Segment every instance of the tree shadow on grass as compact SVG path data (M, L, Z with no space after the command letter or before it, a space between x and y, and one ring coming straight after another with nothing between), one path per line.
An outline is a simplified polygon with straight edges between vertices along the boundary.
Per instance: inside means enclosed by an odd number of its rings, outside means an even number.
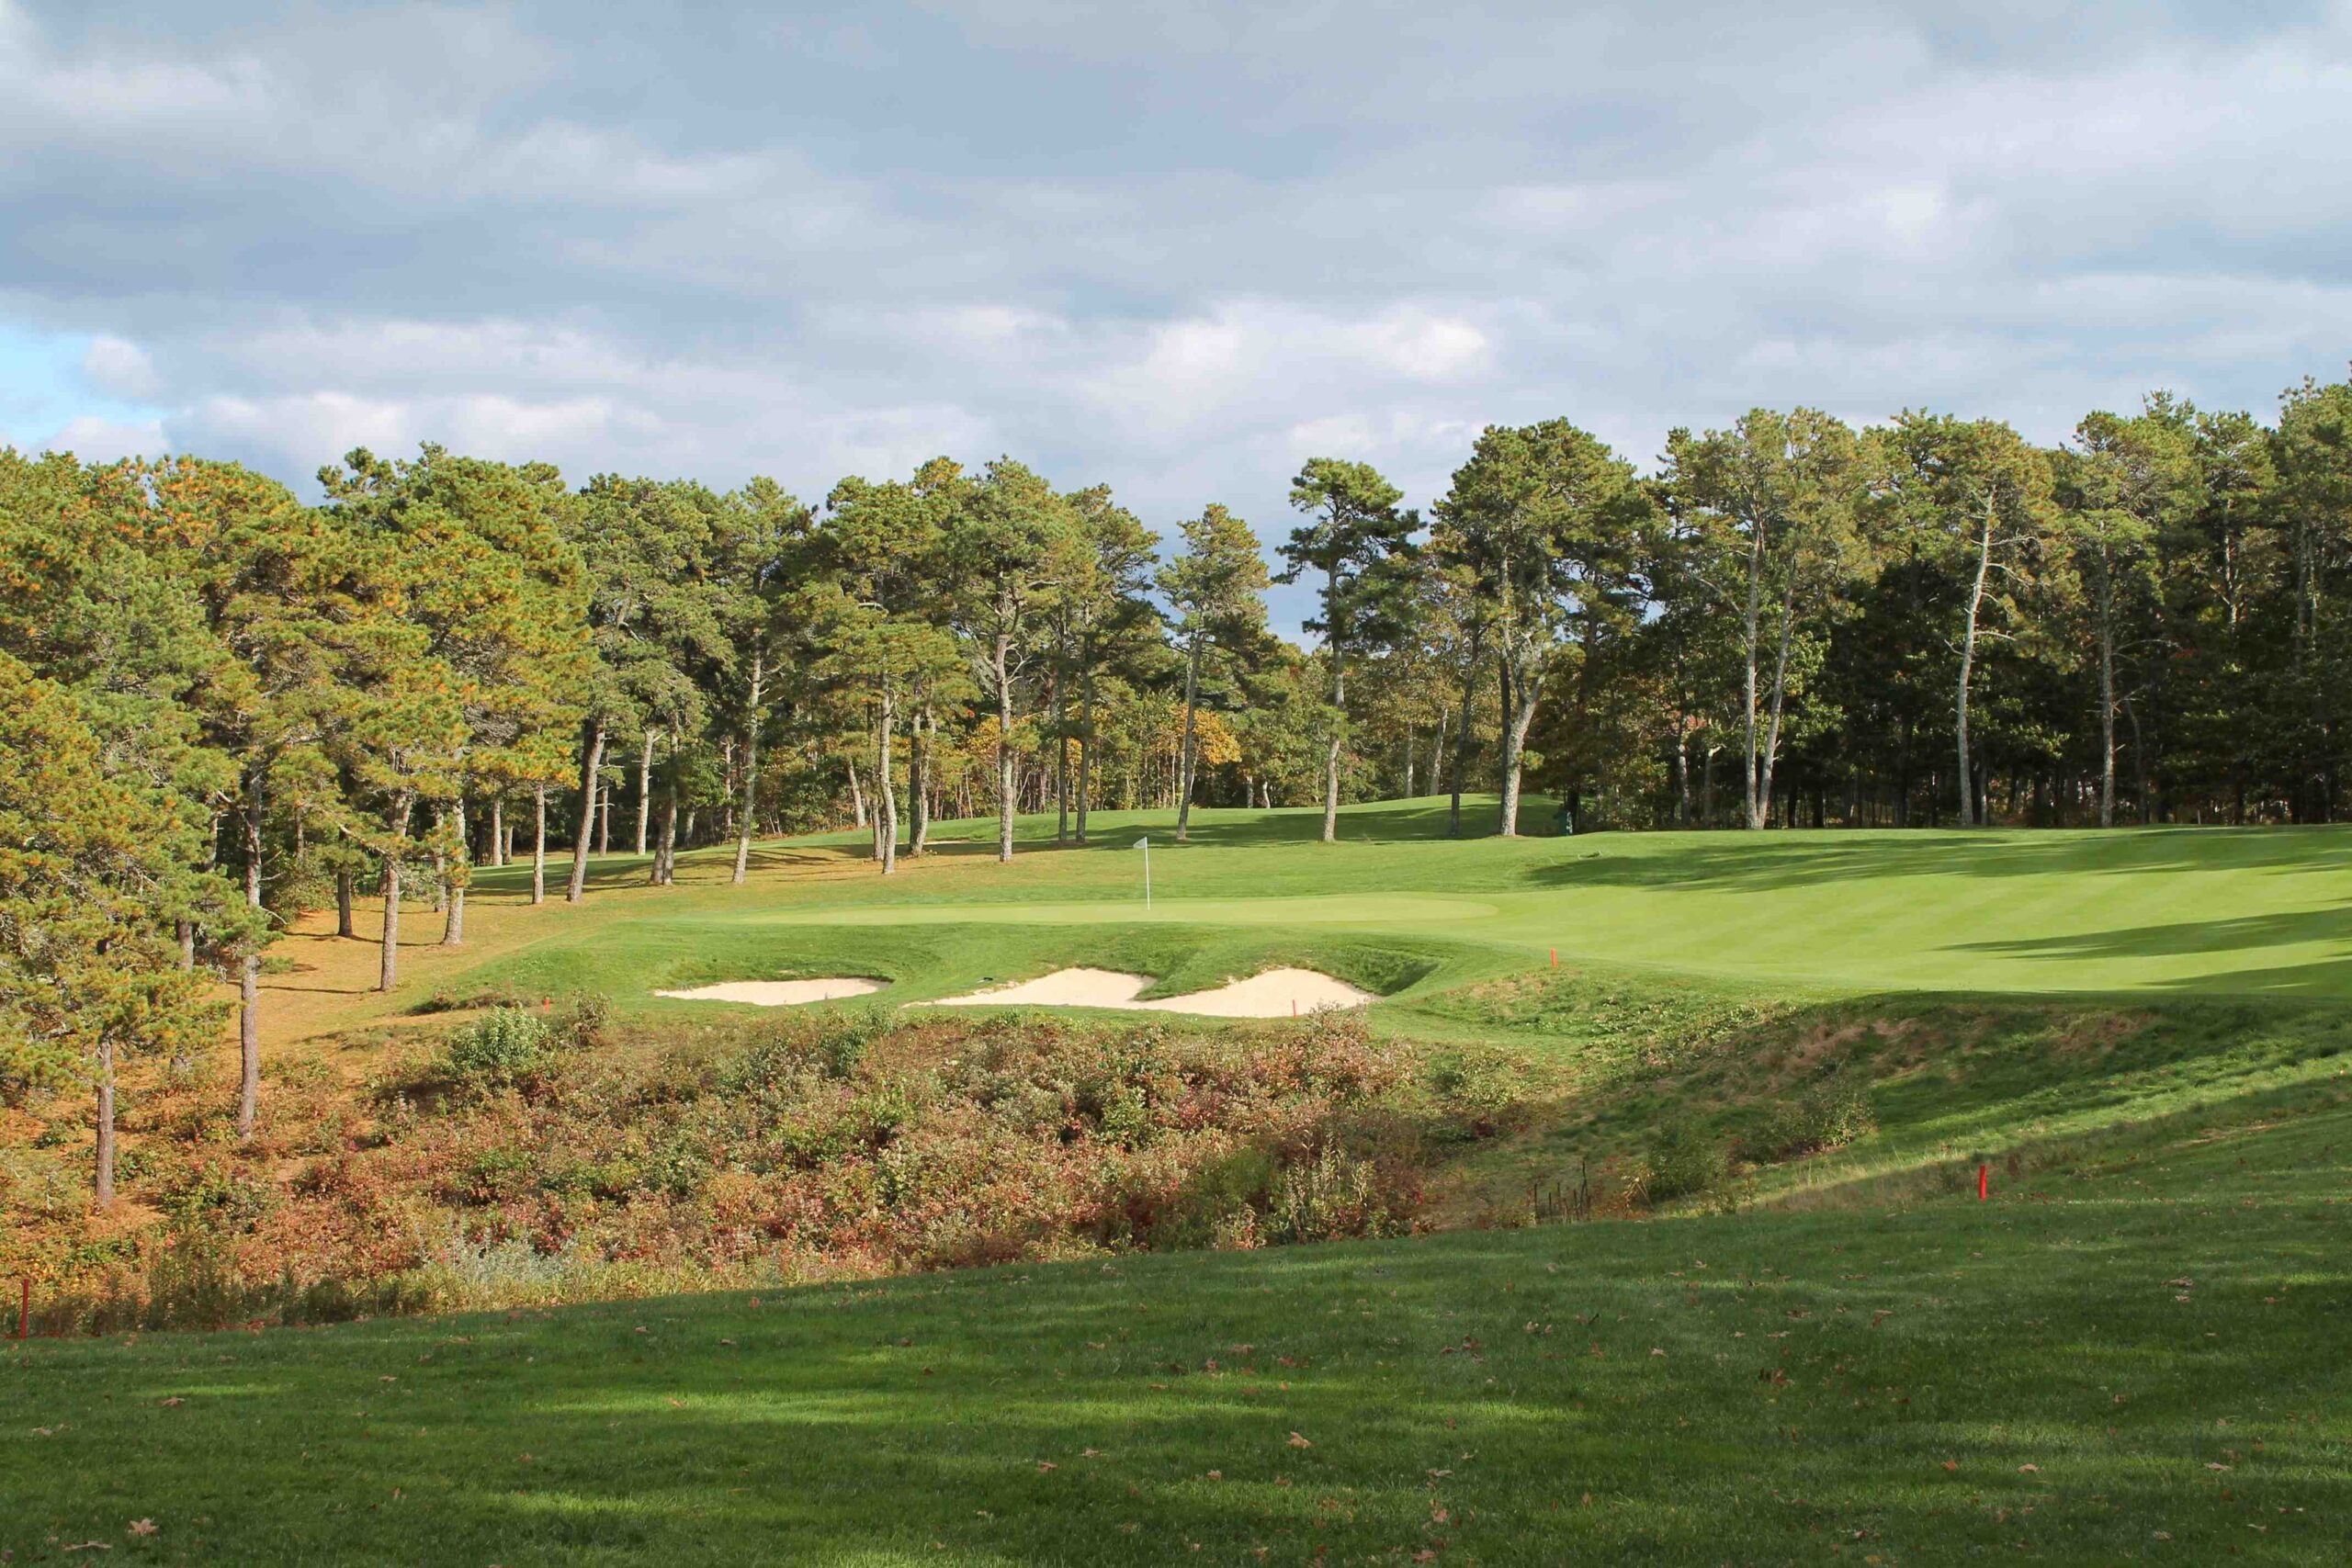
M2339 1219L2298 1232L2266 1215L2210 1221L2155 1206L1951 1206L1872 1220L1860 1250L1853 1216L1772 1215L1054 1266L1023 1266L772 1293L757 1310L737 1294L245 1337L35 1347L0 1393L12 1426L43 1424L42 1464L20 1474L18 1514L70 1539L119 1537L126 1518L147 1517L220 1560L1111 1562L1398 1560L1454 1553L1482 1562L1813 1560L1825 1541L1863 1539L1894 1560L2033 1548L2064 1561L2122 1560L2163 1529L2187 1561L2229 1550L2316 1561L2352 1498L2339 1422L2266 1414L2343 1409L2352 1373L2328 1348L2327 1300L2344 1288ZM2195 1277L2200 1300L2184 1308L2172 1288L2116 1292L2117 1281Z
M2209 953L2253 952L2267 948L2324 944L2335 956L2286 964L2148 981L2143 984L2168 991L2240 991L2287 996L2342 997L2352 993L2352 902L2325 908L2213 920L2178 921L2049 937L2012 939L1955 944L1952 950L2019 958L2060 961L2153 959Z
M1795 832L1643 835L1602 841L1527 868L1520 874L1539 886L1704 887L1736 891L1764 891L1903 877L1943 876L1989 878L2065 874L2109 876L2257 870L2285 874L2327 870L2329 852L2352 852L2342 829L2239 829L2010 831L1825 829Z

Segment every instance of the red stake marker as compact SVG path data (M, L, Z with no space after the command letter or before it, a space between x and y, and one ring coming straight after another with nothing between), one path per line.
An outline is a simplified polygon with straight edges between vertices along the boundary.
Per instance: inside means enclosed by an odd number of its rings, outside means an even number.
M1550 949L1550 966L1555 969L1558 967L1556 947Z
M1989 1165L1980 1164L1979 1172L1979 1201L1986 1201L1989 1196Z

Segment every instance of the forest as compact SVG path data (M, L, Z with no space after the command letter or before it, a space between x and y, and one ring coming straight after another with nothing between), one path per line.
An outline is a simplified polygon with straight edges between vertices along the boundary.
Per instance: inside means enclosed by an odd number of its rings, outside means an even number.
M2304 381L2266 420L2155 393L2133 414L2093 413L2052 448L1997 421L1914 412L1861 430L1815 410L1754 411L1723 430L1676 429L1646 468L1566 419L1485 430L1426 513L1368 463L1318 457L1299 468L1281 526L1209 504L1184 521L1140 518L1102 483L1069 489L1008 457L975 468L937 457L901 479L845 478L815 502L757 477L733 488L489 461L427 446L407 459L355 451L320 471L318 504L243 467L196 457L102 464L0 451L0 1079L83 1085L97 1098L97 1201L112 1200L112 1084L122 1054L193 1054L239 1012L239 1131L251 1133L260 1088L260 969L273 937L300 913L381 903L380 988L398 986L402 908L461 946L470 867L530 863L534 899L583 899L592 853L633 851L662 885L683 850L730 844L741 882L756 837L856 824L881 875L927 851L935 821L994 815L997 855L1012 857L1016 816L1047 813L1057 840L1085 842L1093 809L1172 807L1181 840L1196 807L1319 806L1329 839L1343 800L1448 794L1458 836L1519 833L1528 791L1547 797L1545 830L2329 821L2346 806L2352 768L2352 383ZM1308 648L1270 630L1265 594L1277 580L1312 593Z

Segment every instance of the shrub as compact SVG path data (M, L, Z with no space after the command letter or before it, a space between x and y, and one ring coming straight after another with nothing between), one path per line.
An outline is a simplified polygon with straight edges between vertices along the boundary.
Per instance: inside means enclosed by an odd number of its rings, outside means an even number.
M564 1016L563 1030L574 1046L581 1049L592 1049L605 1043L611 1021L611 1000L600 992L578 991L571 998Z
M459 1085L476 1091L516 1087L540 1077L550 1064L555 1051L555 1032L544 1019L521 1008L502 1006L464 1026L451 1037L442 1063L448 1076Z
M1260 1245L1260 1212L1271 1205L1283 1173L1272 1154L1252 1144L1204 1162L1193 1172L1149 1233L1148 1243L1157 1249L1190 1248L1209 1246L1231 1249Z
M1333 1142L1327 1140L1310 1159L1284 1169L1261 1231L1267 1239L1278 1242L1306 1242L1399 1234L1404 1227L1392 1219L1376 1168L1369 1161L1351 1157Z
M1777 1104L1755 1133L1743 1140L1743 1151L1757 1161L1784 1159L1840 1148L1875 1127L1867 1082L1838 1074L1821 1080L1798 1096Z
M1634 1184L1644 1200L1654 1204L1707 1191L1721 1183L1728 1168L1727 1153L1720 1140L1693 1122L1676 1121L1662 1124L1653 1136L1645 1162L1634 1172Z
M1447 1130L1468 1139L1487 1136L1499 1129L1504 1115L1519 1100L1519 1087L1508 1061L1489 1053L1446 1051L1431 1058L1422 1073L1423 1087L1455 1121Z

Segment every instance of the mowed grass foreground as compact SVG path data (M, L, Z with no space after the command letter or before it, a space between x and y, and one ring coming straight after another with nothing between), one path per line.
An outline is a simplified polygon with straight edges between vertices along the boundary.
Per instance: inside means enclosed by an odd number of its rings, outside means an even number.
M1981 1206L1971 1196L1887 1212L1745 1215L953 1272L876 1283L245 1335L32 1342L0 1358L0 1548L27 1562L103 1541L110 1562L1021 1563L1412 1562L2338 1562L2352 1522L2352 1365L2343 1354L2352 1124L2338 1113L2271 1143L2185 1132L2070 1176L2044 1175Z

